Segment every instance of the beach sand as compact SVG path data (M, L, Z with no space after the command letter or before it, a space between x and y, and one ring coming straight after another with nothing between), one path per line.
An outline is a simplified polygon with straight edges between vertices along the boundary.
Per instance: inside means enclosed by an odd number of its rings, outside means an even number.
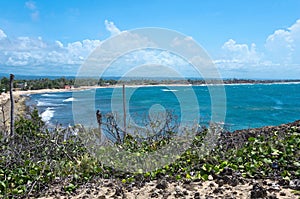
M10 126L10 106L11 108L10 101L10 97L8 93L3 93L1 94L0 95L0 129L3 130L5 131L3 132L7 132ZM15 118L22 116L24 116L26 112L26 107L25 103L26 101L26 97L18 93L14 93L14 97L15 113Z
M202 198L217 199L233 199L240 198L238 199L259 198L269 198L294 199L298 197L291 192L294 190L279 185L278 181L266 180L261 180L232 178L232 176L228 176L229 179L233 179L235 180L225 182L221 180L198 181L176 181L170 182L166 180L155 180L148 182L141 186L137 185L129 186L115 180L109 180L103 179L96 182L83 185L73 193L69 193L64 192L61 186L54 186L49 189L44 197L40 197L40 199L69 198L79 199L88 198L96 198L100 199L113 198L143 199L152 198L161 198L165 199L180 198L193 198L197 199Z

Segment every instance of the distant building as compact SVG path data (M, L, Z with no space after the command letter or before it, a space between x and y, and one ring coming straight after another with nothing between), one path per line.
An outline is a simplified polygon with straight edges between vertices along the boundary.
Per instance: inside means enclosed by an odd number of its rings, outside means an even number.
M27 82L23 82L25 83L17 83L16 86L15 90L26 90L27 88Z
M69 90L74 88L74 87L70 85L66 85L65 84L64 89Z

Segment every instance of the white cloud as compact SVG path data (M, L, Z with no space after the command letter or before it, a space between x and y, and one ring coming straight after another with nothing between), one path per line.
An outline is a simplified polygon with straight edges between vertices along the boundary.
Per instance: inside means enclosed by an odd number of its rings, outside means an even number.
M222 48L223 54L222 53L222 58L214 61L217 64L222 68L240 68L244 66L245 64L250 65L256 65L260 64L261 60L261 56L256 50L256 46L253 42L250 46L247 44L238 44L235 40L231 39L228 40L228 41L223 44Z
M230 39L222 45L222 55L213 61L216 64L223 74L227 74L227 76L235 76L232 74L237 74L237 76L241 76L251 74L250 76L255 77L283 78L287 77L294 78L299 78L300 72L300 19L288 28L275 30L273 34L269 35L266 39L265 45L259 50L256 49L256 44L252 43L251 45L245 44L240 44L235 41L236 40Z
M105 26L107 30L111 33L111 36L113 36L121 33L121 31L117 28L113 22L106 20L105 21Z
M300 55L299 57L300 49L300 19L293 24L293 25L286 29L280 29L276 30L273 34L269 35L266 41L265 45L267 52L266 51L267 54L274 62L284 64L289 64L300 63Z
M25 66L31 67L38 66L51 66L74 65L78 66L82 64L87 57L93 52L93 50L101 44L101 40L92 40L88 39L80 41L76 41L64 44L60 41L48 42L44 41L41 37L34 38L25 36L15 38L11 38L6 35L4 31L0 29L0 65L9 67L12 66L16 67ZM113 34L117 34L121 32L114 24L113 22L108 22L106 19L105 24L107 29ZM26 8L30 9L33 16L35 12L38 12L36 4L32 0L25 3ZM38 18L38 13L36 17Z
M25 7L29 9L31 11L30 15L32 20L35 21L39 20L40 15L37 5L36 7L36 3L33 1L29 1L25 2Z
M65 45L61 41L50 42L46 42L40 37L36 38L24 37L18 37L14 39L10 38L4 40L0 40L0 65L13 66L39 66L43 65L47 66L52 65L52 66L71 65L80 65L96 47L100 45L101 42L98 40L86 40L69 43Z
M0 40L3 39L7 38L7 36L4 31L0 29Z
M28 9L32 10L35 10L37 8L35 2L31 1L27 1L26 3L25 1L25 5Z

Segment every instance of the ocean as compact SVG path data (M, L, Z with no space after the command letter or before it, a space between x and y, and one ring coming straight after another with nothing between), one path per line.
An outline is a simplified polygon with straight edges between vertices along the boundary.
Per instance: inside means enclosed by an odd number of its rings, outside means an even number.
M271 125L277 125L294 121L300 119L300 84L292 83L283 83L279 84L237 84L225 85L226 97L226 117L224 121L226 128L231 131L235 130L253 128ZM149 112L154 106L156 111L169 110L180 119L182 111L183 103L185 107L183 111L198 114L200 117L199 123L205 124L211 120L211 100L209 91L207 86L149 86L145 87L134 88L126 87L126 93L131 93L131 96L126 96L129 101L128 111L130 119L140 124L148 115ZM43 120L50 126L60 125L65 126L74 125L72 106L75 101L81 101L87 104L94 100L95 102L95 110L100 109L103 115L112 111L112 99L113 93L117 91L120 93L122 88L99 88L94 92L96 93L94 99L79 98L74 97L72 92L47 93L41 94L31 94L26 105L37 108ZM190 90L194 92L198 102L197 104L189 103L189 97ZM92 92L92 90L76 91L81 93L85 97L85 93ZM185 98L184 102L177 98L179 94ZM122 114L122 110L117 110L118 114ZM122 98L122 94L116 97Z

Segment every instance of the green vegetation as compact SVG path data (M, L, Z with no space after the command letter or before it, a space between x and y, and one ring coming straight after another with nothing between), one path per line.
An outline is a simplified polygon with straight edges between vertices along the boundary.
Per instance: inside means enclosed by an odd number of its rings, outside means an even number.
M85 86L106 86L119 84L120 85L124 84L129 85L152 85L167 84L165 85L172 84L184 84L188 85L189 84L196 85L210 83L220 83L220 81L207 80L207 82L202 79L179 79L159 78L155 79L147 78L131 78L119 80L111 79L107 79L99 78L101 79L93 78L77 78L75 82L75 78L70 78L62 77L57 79L41 78L30 80L25 80L16 79L14 82L14 89L27 90L50 89L62 89L66 86L72 86L76 87ZM294 79L296 80L263 80L241 79L225 79L221 81L225 84L248 83L260 84L261 83L299 82L300 80ZM3 77L0 81L0 92L7 92L9 89L9 78Z
M66 85L67 86L72 86L76 87L83 86L93 86L97 85L99 86L114 85L118 82L116 80L108 79L110 80L98 79L83 79L85 78L75 80L74 78L68 78L63 77L56 79L42 78L31 80L18 80L18 79L14 81L14 89L27 90L49 89L64 89ZM0 92L4 92L3 91L7 92L9 89L9 79L5 77L3 77L0 81Z
M97 178L115 178L126 184L141 181L149 181L154 179L163 178L175 180L206 180L227 174L226 171L239 172L242 176L250 178L279 178L287 181L291 179L300 177L300 134L299 127L292 125L284 130L278 131L271 128L269 132L243 135L244 139L237 142L233 141L241 135L236 133L221 132L218 140L218 144L210 154L199 156L204 137L207 133L207 128L196 135L190 148L173 163L151 172L125 173L106 166L89 154L82 141L78 136L69 135L66 129L56 129L52 131L47 130L36 110L31 113L29 118L20 117L15 125L15 136L11 138L0 134L0 196L5 198L31 196L37 197L53 184L61 183L66 194L72 192L82 184ZM163 136L158 139L145 140L141 141L131 136L124 139L119 145L130 152L148 153L168 144L172 137L172 133L167 136Z

